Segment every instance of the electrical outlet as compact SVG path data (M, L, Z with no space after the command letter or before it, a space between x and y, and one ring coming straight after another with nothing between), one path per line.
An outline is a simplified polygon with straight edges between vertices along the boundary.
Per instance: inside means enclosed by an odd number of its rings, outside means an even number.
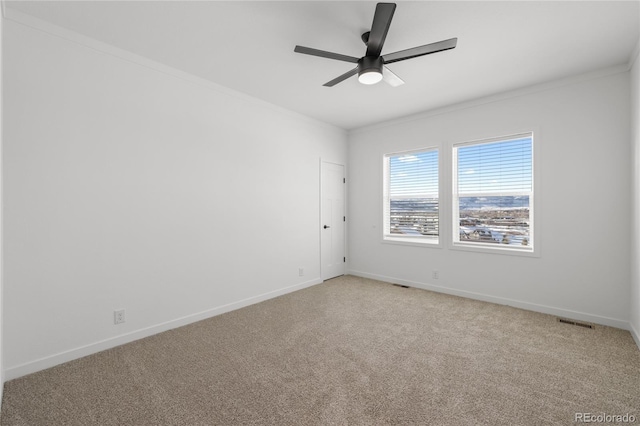
M299 270L299 276L304 276L304 268L300 267Z
M118 310L114 311L114 324L120 324L125 322L125 311L124 309L122 310Z
M435 279L439 279L439 271L435 270L433 270L432 274L432 278Z

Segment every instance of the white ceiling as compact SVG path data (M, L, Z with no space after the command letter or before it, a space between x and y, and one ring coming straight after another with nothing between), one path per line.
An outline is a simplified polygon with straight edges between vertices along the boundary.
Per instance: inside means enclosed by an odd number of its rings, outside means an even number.
M459 38L456 49L388 65L390 69L405 81L405 85L394 88L383 83L373 86L362 86L354 77L331 88L323 87L324 83L353 68L353 64L293 53L296 44L358 57L366 51L359 35L370 29L376 2L284 1L233 2L211 1L106 1L25 1L5 3L8 7L272 103L346 129L351 129L492 94L608 67L628 63L639 38L640 1L497 1L441 1L399 2L382 53L389 53L454 37Z

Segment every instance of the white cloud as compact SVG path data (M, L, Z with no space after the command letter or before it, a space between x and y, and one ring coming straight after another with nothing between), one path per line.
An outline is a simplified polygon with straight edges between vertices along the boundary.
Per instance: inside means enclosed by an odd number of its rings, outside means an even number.
M405 155L401 157L400 156L399 161L403 162L407 162L420 161L420 160L417 156L413 155Z

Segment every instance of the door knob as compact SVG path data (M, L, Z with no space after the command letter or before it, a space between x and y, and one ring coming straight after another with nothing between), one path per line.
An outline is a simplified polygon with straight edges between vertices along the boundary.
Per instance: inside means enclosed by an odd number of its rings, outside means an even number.
M324 225L324 229L327 229L331 227L327 225Z

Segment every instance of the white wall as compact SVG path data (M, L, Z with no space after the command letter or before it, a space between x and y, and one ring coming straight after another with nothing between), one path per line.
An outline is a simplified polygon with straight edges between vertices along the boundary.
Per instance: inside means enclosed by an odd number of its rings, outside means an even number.
M632 198L633 202L632 219L633 220L632 227L631 268L632 266L631 279L630 316L631 333L633 334L637 344L640 348L640 60L636 50L635 61L630 73L631 85L631 97L632 101L631 110L632 140L632 159L633 187ZM637 47L640 48L640 40Z
M198 319L320 282L319 213L319 159L346 164L346 132L281 109L145 60L45 25L42 32L9 19L5 24L4 234L5 242L5 370L8 379ZM126 324L113 325L113 310L126 309ZM305 277L298 277L298 267L305 267Z
M351 222L350 232L349 269L351 273L524 308L628 329L629 318L630 240L629 79L625 66L585 76L502 95L351 132L349 143L349 206ZM477 253L451 249L449 239L451 224L444 217L442 237L446 241L443 248L415 247L381 242L382 158L385 153L436 146L441 149L443 176L450 176L451 144L533 130L535 134L536 189L537 205L535 216L540 257ZM448 191L443 194L441 205L442 212L451 213ZM432 270L439 270L440 279L432 280ZM452 188L449 177L442 188Z

